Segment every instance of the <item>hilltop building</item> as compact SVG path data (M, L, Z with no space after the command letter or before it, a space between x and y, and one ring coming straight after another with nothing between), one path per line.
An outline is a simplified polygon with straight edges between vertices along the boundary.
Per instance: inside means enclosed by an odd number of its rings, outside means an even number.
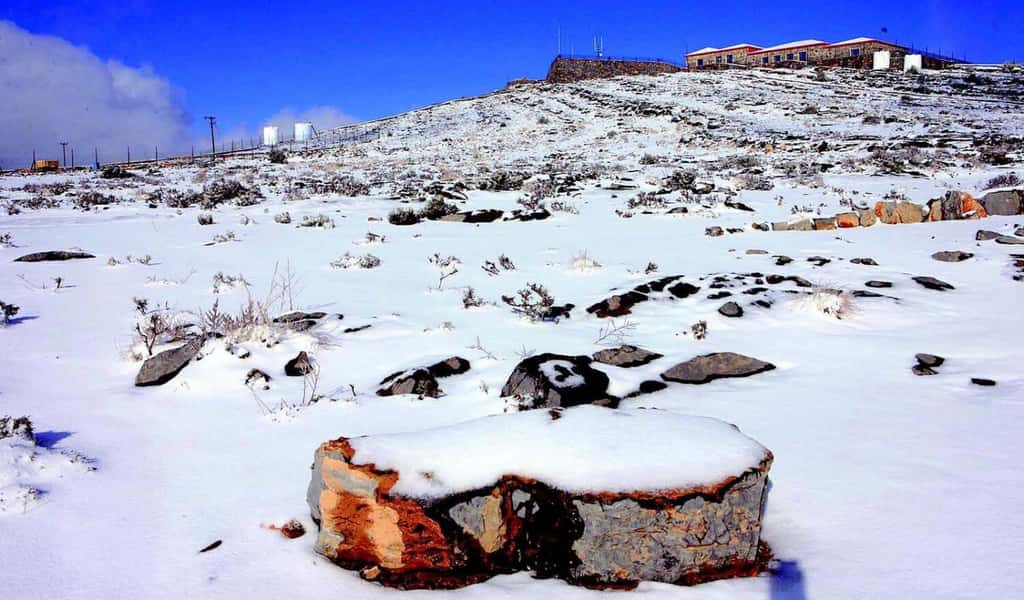
M762 67L840 66L858 68L875 68L874 55L882 51L882 64L889 61L889 68L898 69L904 67L904 57L912 52L909 48L879 39L867 37L859 37L834 43L813 39L795 41L765 48L746 43L720 48L704 48L686 55L687 68L691 70ZM923 58L924 68L942 68L961 61L925 53Z

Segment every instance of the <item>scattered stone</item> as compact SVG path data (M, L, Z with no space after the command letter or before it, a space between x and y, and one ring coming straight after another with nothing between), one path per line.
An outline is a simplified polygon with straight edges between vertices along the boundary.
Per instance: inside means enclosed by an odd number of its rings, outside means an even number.
M522 409L569 407L584 404L595 404L616 407L618 400L607 394L609 380L606 374L591 367L592 358L585 356L572 356L544 353L526 358L517 365L502 388L500 397L518 397Z
M291 519L282 526L280 527L280 531L283 536L289 539L295 539L303 536L306 532L304 525L296 519Z
M719 307L718 312L725 317L736 318L743 316L743 309L735 302L730 301Z
M597 352L592 355L594 361L604 364L625 368L631 368L645 365L655 360L663 357L663 355L658 353L649 351L632 345L623 345L617 348L611 348L602 350Z
M889 288L893 287L893 283L888 281L876 280L870 280L865 283L865 285L870 288Z
M201 549L198 553L205 553L214 550L222 545L222 540L217 540L212 543Z
M974 385L984 386L988 387L996 385L996 381L990 379L980 378L971 378L971 383L976 384Z
M912 367L912 371L914 375L921 376L928 376L935 375L938 373L931 368L925 365L921 364L917 364Z
M995 242L999 244L1010 245L1024 245L1024 238L1013 237L1012 236L1001 235L995 238Z
M436 379L427 368L420 368L401 371L392 374L382 380L376 393L380 396L386 396L410 394L415 395L421 398L426 397L436 398L440 396L441 390Z
M794 261L793 259L787 256L783 255L777 255L773 257L776 259L776 266L784 266Z
M931 255L932 259L942 262L961 262L972 258L975 254L961 251L940 251Z
M732 296L732 293L728 291L723 290L709 295L708 294L707 299L712 300L716 300L721 299Z
M700 290L700 287L684 282L680 282L668 288L669 293L670 293L677 298L686 298L696 293Z
M747 255L767 255L768 251L761 249L749 249L745 251Z
M874 259L870 258L855 258L850 261L852 264L856 264L868 266L878 266L878 263Z
M15 259L14 262L25 262L30 263L39 262L64 261L78 259L87 259L96 258L93 254L77 251L45 251L25 255Z
M724 235L724 231L722 227L716 226L706 228L705 233L706 236L714 237L718 237Z
M300 311L294 311L277 317L272 320L275 323L291 323L299 321L312 320L316 321L325 317L327 313L318 311L309 313Z
M637 390L626 395L625 398L634 398L643 395L654 393L669 387L665 382L654 380L646 380L641 382Z
M853 290L851 293L853 297L858 298L877 298L884 297L883 295L878 293L865 290Z
M720 378L745 377L775 369L775 365L754 358L731 352L721 352L699 356L675 366L661 374L662 379L673 382L693 384L704 384Z
M749 206L741 202L732 200L725 200L724 203L725 206L733 209L748 212L755 212L755 210Z
M452 222L461 222L473 224L476 223L490 223L501 219L504 215L504 211L495 209L479 209L481 210L464 211L442 216L437 220Z
M919 353L914 356L920 366L921 365L927 367L939 367L944 363L945 359L939 356L925 353Z
M815 256L807 259L807 261L813 263L815 266L820 267L831 262L831 259L819 256Z
M911 279L928 289L938 291L946 291L955 289L953 285L950 284L930 276L916 276Z
M980 241L984 241L993 240L1003 235L997 232L989 230L978 230L975 240Z
M269 382L272 379L270 375L259 369L253 368L246 374L245 385L250 387L256 384L260 384L264 390L269 390Z
M309 357L306 351L300 351L297 356L286 363L284 367L285 375L293 377L298 377L305 376L313 370Z
M343 568L359 570L362 578L400 589L451 589L477 583L496 575L530 570L539 578L557 577L569 583L595 588L633 589L641 580L691 585L721 578L757 575L771 553L759 538L771 453L731 425L709 418L678 415L651 409L612 411L591 406L570 410L533 411L485 418L433 431L339 439L322 444L316 451L307 497L313 520L321 526L314 549ZM679 457L672 472L634 491L606 491L573 481L616 481L624 456L644 465L652 451ZM442 448L452 442L460 455L472 455L494 479L465 487L448 483L455 477L452 453ZM709 455L738 467L677 487L693 463L706 472ZM559 474L563 481L545 481L531 471L529 456L549 447L546 472ZM438 451L409 452L423 444L424 436ZM529 440L530 448L516 447L516 440ZM589 457L585 462L574 459L577 454ZM386 470L374 464L394 465Z
M437 378L443 378L461 374L469 371L471 367L470 362L462 357L452 356L452 357L436 363L427 367L428 372L433 376Z
M189 341L179 347L161 352L145 360L135 379L135 385L139 387L162 385L172 379L185 368L189 362L197 356L203 345L203 340L198 338Z

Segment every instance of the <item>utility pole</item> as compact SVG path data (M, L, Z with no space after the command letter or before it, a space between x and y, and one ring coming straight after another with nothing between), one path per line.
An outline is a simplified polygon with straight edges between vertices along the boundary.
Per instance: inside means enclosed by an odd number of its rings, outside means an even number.
M71 153L71 164L73 171L75 167L75 154L74 149L72 146Z
M98 148L94 146L94 157L95 169L99 169L100 166L98 158Z
M211 142L212 156L215 157L216 153L216 149L214 132L214 128L216 120L216 116L203 116L209 122L210 130Z
M67 166L67 157L66 148L69 142L63 141L59 143L62 147L63 161L62 165L65 169Z

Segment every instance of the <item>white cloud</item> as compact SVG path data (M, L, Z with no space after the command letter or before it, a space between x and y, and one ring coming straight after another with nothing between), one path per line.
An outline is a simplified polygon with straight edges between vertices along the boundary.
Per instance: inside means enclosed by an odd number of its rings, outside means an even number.
M5 168L28 166L34 147L40 158L60 158L59 141L67 141L76 148L78 164L92 163L93 147L99 148L101 161L124 159L128 145L133 147L133 157L151 156L155 145L161 154L188 151L191 119L184 109L180 92L148 67L134 68L112 60L104 61L87 49L75 46L60 38L29 33L8 21L0 21L0 164Z

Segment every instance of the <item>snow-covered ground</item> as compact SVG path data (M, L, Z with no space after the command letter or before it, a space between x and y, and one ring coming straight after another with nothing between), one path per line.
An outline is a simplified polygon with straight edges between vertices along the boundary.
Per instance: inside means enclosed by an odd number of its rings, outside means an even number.
M296 517L313 531L305 500L313 452L322 441L342 436L418 431L505 412L499 390L524 353L590 354L611 342L631 343L666 355L647 366L629 370L601 365L619 396L682 360L715 351L738 352L770 362L778 369L749 378L671 387L621 402L625 408L652 407L731 422L775 454L763 534L781 563L776 575L692 587L642 583L636 594L661 598L1007 598L1024 596L1024 526L1015 513L1024 502L1024 473L1016 459L1024 450L1024 378L1020 365L1023 283L1012 280L1014 247L974 239L979 228L1012 235L1024 216L813 232L761 232L750 224L838 213L851 203L869 206L894 191L920 204L953 189L979 193L988 179L1014 169L985 163L977 151L1024 133L1024 108L1002 95L924 93L915 88L947 89L952 76L873 81L837 71L817 83L812 74L727 73L620 79L562 86L533 86L439 106L362 127L380 134L273 166L261 157L158 170L120 181L81 174L0 178L0 205L22 205L20 214L0 213L0 231L13 245L0 247L0 300L21 307L13 323L0 328L0 415L31 416L47 458L89 456L88 468L27 469L14 450L0 452L0 488L11 481L43 491L23 511L0 512L0 562L4 588L16 598L393 597L404 594L368 583L313 553L314 534L289 541L269 527ZM199 359L162 387L133 386L144 350L135 339L137 297L190 321L214 304L227 313L274 290L273 308L328 312L312 331L206 342ZM470 189L458 208L514 210L525 192L476 190L497 170L578 175L550 199L575 208L534 222L388 224L386 217L404 198L420 198L429 182ZM869 279L893 282L880 298L856 298L843 320L822 313L787 281L756 297L732 291L746 312L741 319L720 316L708 276L755 273L799 276L825 289L862 290ZM622 331L597 343L611 323L584 310L612 293L664 275L684 275L702 291L685 299L648 301L614 322ZM599 593L517 573L456 591L405 595L465 598L589 598ZM440 399L374 395L384 376L454 355L470 360L471 371L441 380ZM156 190L195 190L226 177L261 190L265 199L252 205L181 209L147 201ZM536 323L522 319L500 300L530 283L542 283L559 304L575 303L570 319ZM628 210L626 203L643 191L656 191L675 169L693 169L715 192L665 194L666 207ZM284 376L283 366L304 349L319 365L318 402L309 404L309 379ZM340 175L367 182L370 191L355 197L313 192L309 182ZM95 254L96 259L38 263L12 262L28 252L76 248ZM70 181L58 207L32 210L23 203L48 191L23 186ZM73 197L87 187L123 201L84 212L73 207ZM915 352L947 358L934 377L912 375ZM375 269L331 267L344 253L379 257ZM458 273L440 282L433 254L459 258ZM770 179L772 190L743 190L741 169ZM952 283L952 291L931 291L910 279L923 274ZM975 257L960 263L938 262L932 252L963 249ZM480 267L503 254L517 267L492 276ZM878 151L898 153L906 172L885 172ZM244 384L254 367L272 376L268 389ZM333 228L298 227L304 216L330 216ZM466 310L462 294L471 286L487 304ZM743 229L740 233L706 237L710 226ZM700 320L708 321L706 340L687 333ZM748 204L754 213L725 207L726 197ZM243 277L247 284L225 285L217 274ZM754 157L742 169L722 157ZM214 225L196 224L200 212L213 214ZM972 385L971 377L993 379L996 387ZM877 267L849 262L873 257ZM291 224L274 221L287 210Z

